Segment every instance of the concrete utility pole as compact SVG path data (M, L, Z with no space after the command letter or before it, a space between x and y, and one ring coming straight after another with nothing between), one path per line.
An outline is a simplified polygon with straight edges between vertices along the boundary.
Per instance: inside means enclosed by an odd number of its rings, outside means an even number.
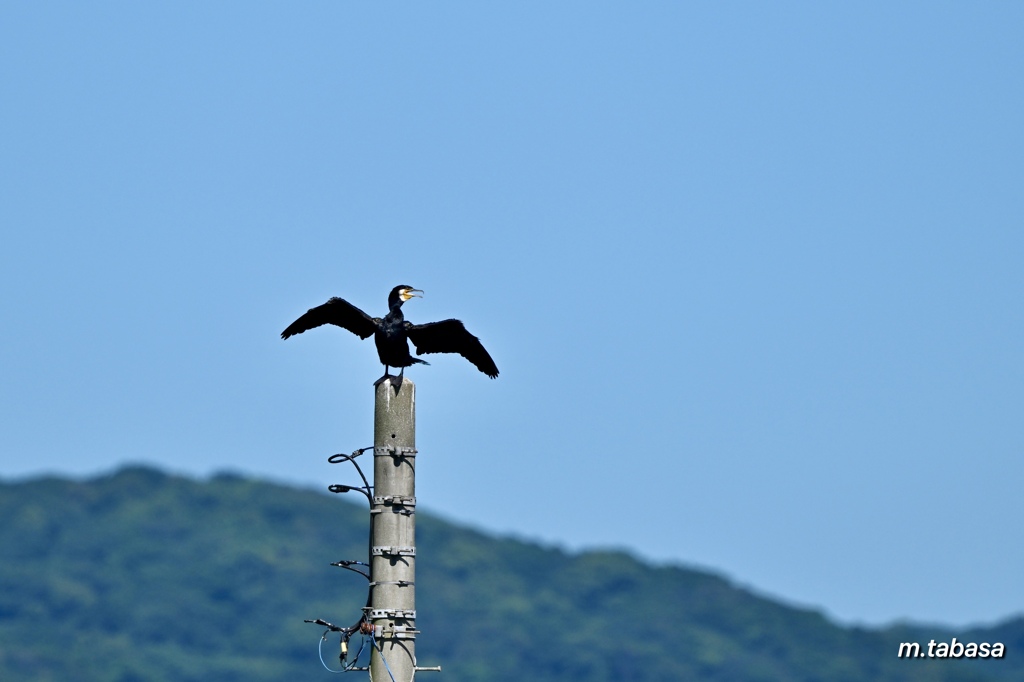
M415 504L415 384L407 378L386 377L376 383L374 431L374 488L371 512L371 597L368 620L375 628L375 639L381 650L371 651L370 677L375 682L393 679L397 682L408 682L413 679L415 664Z

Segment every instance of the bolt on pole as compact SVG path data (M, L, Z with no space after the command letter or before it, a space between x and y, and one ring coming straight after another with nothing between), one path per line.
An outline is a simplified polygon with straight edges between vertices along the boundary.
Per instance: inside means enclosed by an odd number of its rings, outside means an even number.
M386 377L375 383L374 450L374 485L371 529L371 596L368 619L375 631L374 639L379 647L371 651L370 678L376 682L393 679L397 682L408 682L413 679L415 666L415 463L415 384L407 378Z

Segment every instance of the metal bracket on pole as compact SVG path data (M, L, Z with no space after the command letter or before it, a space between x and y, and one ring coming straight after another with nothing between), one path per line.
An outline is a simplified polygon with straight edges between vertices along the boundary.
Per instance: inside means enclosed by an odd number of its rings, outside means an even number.
M390 506L393 513L409 516L413 515L415 511L416 500L415 496L407 496L389 495L387 496L373 496L372 501L375 508L370 510L371 515L383 513L384 509L380 507Z
M369 620L386 619L395 619L416 620L416 610L388 609L374 609L370 608L368 615Z
M399 505L409 507L414 507L416 504L416 496L409 496L389 495L387 496L374 496L373 499L374 504L389 505Z
M393 513L406 516L411 516L415 514L415 510L402 507L395 507L391 509ZM374 508L369 511L371 516L380 514L384 512L384 509L380 508Z
M371 550L371 556L416 556L416 547L385 546L373 546Z
M409 458L415 458L417 451L415 447L405 447L388 445L386 446L374 446L374 456L389 456L398 460Z
M391 628L387 628L379 627L380 633L375 632L375 638L379 641L386 641L390 639L397 640L414 640L420 631L416 630L411 626L406 626L396 625Z
M429 668L422 668L418 666L415 669L417 673L437 673L441 672L441 666L433 666ZM351 673L366 673L371 669L364 667L366 668L346 668L346 670Z
M372 581L368 584L371 588L380 585L396 585L400 587L407 587L415 585L414 581L398 580L396 581Z

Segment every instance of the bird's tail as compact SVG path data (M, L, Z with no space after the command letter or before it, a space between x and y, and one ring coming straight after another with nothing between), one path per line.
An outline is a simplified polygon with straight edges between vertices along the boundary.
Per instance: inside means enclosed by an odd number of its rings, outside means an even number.
M414 357L413 356L412 361L413 363L417 363L426 365L430 366L430 363L421 359Z

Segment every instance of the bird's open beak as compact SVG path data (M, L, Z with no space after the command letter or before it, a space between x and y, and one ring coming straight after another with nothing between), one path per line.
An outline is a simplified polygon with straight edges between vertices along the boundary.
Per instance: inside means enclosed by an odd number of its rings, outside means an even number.
M406 289L402 292L401 297L403 301L407 301L414 297L422 297L424 292L422 290L414 289Z

